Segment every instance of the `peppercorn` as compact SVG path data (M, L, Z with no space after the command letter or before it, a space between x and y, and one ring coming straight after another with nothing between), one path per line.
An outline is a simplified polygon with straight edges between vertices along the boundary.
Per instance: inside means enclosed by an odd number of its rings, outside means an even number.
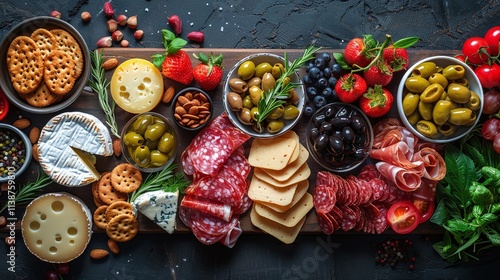
M26 153L25 143L17 134L10 130L0 130L0 177L7 177L12 172L16 172L21 168L25 161Z
M410 271L414 270L414 266L416 259L417 254L412 245L412 241L407 239L401 240L395 239L397 240L387 240L379 244L376 248L376 252L375 261L377 264L384 265L387 263L393 269L397 267L398 263L409 263L411 260L411 264L408 266Z

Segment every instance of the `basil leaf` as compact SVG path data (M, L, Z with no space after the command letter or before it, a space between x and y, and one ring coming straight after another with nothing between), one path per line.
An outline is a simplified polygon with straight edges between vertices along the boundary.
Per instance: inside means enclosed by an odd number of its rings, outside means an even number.
M156 67L161 70L163 61L165 60L166 55L164 54L154 54L156 55L152 55L153 63L155 66Z
M175 54L187 44L187 41L181 38L174 38L170 43L167 50L168 54Z
M414 36L410 37L403 38L395 42L394 45L395 48L408 48L412 46L418 42L419 40L419 38Z
M445 259L450 263L454 263L459 260L459 256L454 254L456 252L457 246L449 244L448 245L445 241L441 241L433 244L433 247L438 254L444 259ZM451 248L446 250L444 248L449 246L451 246Z
M448 220L445 226L450 232L467 232L474 231L474 227L469 223L461 219L459 219L453 218L455 219Z
M441 200L438 204L431 218L430 219L431 222L438 225L443 225L450 217L446 208L444 200Z
M343 70L348 70L352 69L350 65L346 62L343 54L341 53L333 53L333 56L338 64L340 65Z
M453 255L461 252L467 249L468 248L478 240L480 236L480 233L477 233L471 237L466 243L459 247Z
M476 177L474 162L467 156L461 152L458 148L453 145L446 145L445 152L445 161L447 169L447 174L444 179L450 186L452 190L453 196L457 198L460 203L460 206L465 207L470 204L471 197L468 189Z
M492 232L484 231L485 234L488 239L493 245L500 246L500 235L499 233L494 231Z

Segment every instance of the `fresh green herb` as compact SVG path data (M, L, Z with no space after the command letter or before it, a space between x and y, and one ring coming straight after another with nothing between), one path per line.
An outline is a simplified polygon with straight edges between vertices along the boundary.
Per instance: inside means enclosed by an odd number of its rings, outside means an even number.
M160 171L154 173L150 173L144 180L139 188L128 196L128 202L133 202L136 198L142 194L147 192L154 191L162 189L163 184L172 177L174 176L174 171L177 167L177 164L171 164Z
M165 181L163 183L161 187L161 189L165 191L166 192L176 192L177 190L181 193L184 193L184 189L189 186L190 182L185 179L183 173L179 172L178 171L175 175L169 178Z
M451 263L473 259L478 259L478 254L481 250L495 246L500 246L500 225L498 214L500 210L500 190L497 186L497 174L500 179L500 167L498 157L490 156L495 153L490 142L482 138L478 132L474 131L462 140L459 147L452 145L447 145L445 149L445 158L447 173L444 180L440 181L437 190L438 205L430 221L445 228L443 241L433 244L434 248L442 257Z
M119 138L120 136L117 125L114 112L115 105L114 100L109 98L108 89L109 83L106 79L104 73L104 69L102 68L103 60L102 52L95 50L90 53L92 62L91 77L89 84L92 89L98 96L100 106L104 113L106 118L106 122L110 128L112 134Z
M157 68L161 70L162 66L162 64L168 54L174 54L184 47L187 43L187 41L181 38L176 37L174 33L169 30L163 28L162 33L162 42L164 46L165 50L165 53L161 54L156 54L152 55L153 63Z
M287 83L286 84L285 79L294 73L308 61L314 57L314 53L318 51L320 48L312 46L308 46L300 58L296 59L290 64L289 62L287 52L284 53L284 70L278 79L274 88L267 92L263 92L262 98L259 101L257 107L258 108L257 121L256 125L259 131L264 130L261 126L263 121L269 116L273 110L283 105L290 96L289 92L299 84L291 82Z
M37 197L42 193L43 188L47 186L53 182L49 176L44 172L40 172L36 180L36 181L25 184L20 186L15 195L14 201L10 200L6 202L2 208L1 207L0 213L2 212L10 206L18 206L27 204Z

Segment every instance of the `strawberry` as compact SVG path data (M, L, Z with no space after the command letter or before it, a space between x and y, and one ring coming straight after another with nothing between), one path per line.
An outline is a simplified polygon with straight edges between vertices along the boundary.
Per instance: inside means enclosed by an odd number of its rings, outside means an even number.
M185 51L181 50L187 43L187 41L178 37L172 32L166 29L162 30L163 44L166 50L166 54L159 54L153 55L153 63L157 68L161 69L162 74L166 77L185 85L189 85L193 81L192 66L190 57Z
M388 113L392 106L393 102L393 96L390 91L377 84L374 88L369 87L367 92L360 97L359 102L359 107L366 115L370 117L375 118L383 116Z
M209 57L200 52L199 55L193 54L194 57L198 59L201 62L195 66L193 70L193 74L194 78L203 90L208 91L212 91L218 86L222 79L222 73L223 75L222 66L223 57L221 53L216 58L211 53Z
M357 74L346 74L340 78L337 82L335 86L335 91L339 100L346 103L352 103L359 99L367 90L367 85L363 77Z
M359 69L367 66L375 56L376 54L373 49L376 47L377 43L371 35L366 35L362 38L354 38L349 41L344 50L344 58L347 63L352 66L356 65Z
M363 76L368 86L372 87L376 85L380 85L385 86L392 80L393 75L393 71L390 67L386 62L382 60L378 60L365 71Z
M402 70L406 70L408 68L409 64L408 51L404 48L396 48L392 45L383 50L383 56L384 60L388 63L392 70L395 72Z

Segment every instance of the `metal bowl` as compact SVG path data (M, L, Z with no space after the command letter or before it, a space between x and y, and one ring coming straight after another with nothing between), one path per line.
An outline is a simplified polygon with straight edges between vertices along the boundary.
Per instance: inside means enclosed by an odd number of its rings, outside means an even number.
M21 174L27 169L31 161L32 157L32 148L31 143L27 135L17 128L11 125L3 123L0 123L0 134L4 135L3 134L7 132L13 132L19 140L22 140L24 146L25 152L25 158L24 162L20 168L16 170L15 168L9 167L9 165L5 166L3 165L4 163L2 161L0 170L3 169L6 171L6 176L0 176L0 183L6 182L10 180L14 180L19 179ZM3 175L3 170L2 173Z
M56 18L44 16L40 16L25 20L10 30L3 39L0 45L0 55L1 67L6 70L0 73L0 85L7 97L13 105L24 111L39 114L45 114L57 112L65 108L74 102L78 98L88 81L91 69L91 63L89 50L83 38L77 30L67 22ZM78 43L82 51L84 62L83 72L76 81L71 91L64 95L62 100L46 107L36 107L29 104L15 91L11 83L10 76L7 70L6 56L10 43L17 37L22 35L29 36L32 32L39 28L44 28L50 31L52 29L62 29L70 33Z

